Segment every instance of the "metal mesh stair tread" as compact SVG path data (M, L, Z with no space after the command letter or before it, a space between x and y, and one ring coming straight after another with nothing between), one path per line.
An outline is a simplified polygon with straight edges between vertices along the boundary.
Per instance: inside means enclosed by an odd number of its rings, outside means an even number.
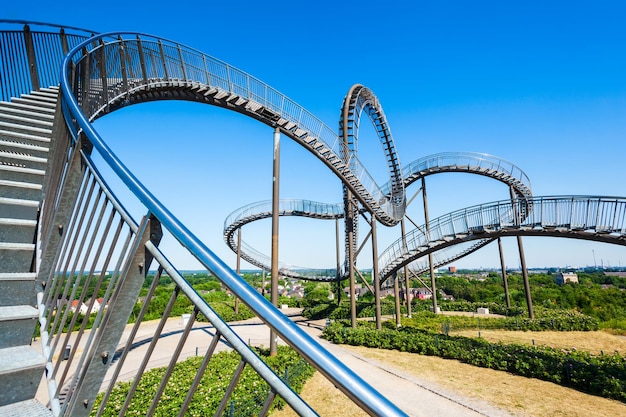
M45 360L43 356L29 346L24 346L10 347L8 348L0 349L0 374L12 373L24 369L42 367L44 366Z
M0 321L8 321L24 319L35 319L38 315L38 310L32 306L24 305L20 305L16 306L0 306Z
M0 281L34 281L36 278L36 273L32 272L34 273L29 272L25 273L20 272L16 273L12 273L0 273Z
M52 412L42 404L36 400L27 400L3 406L0 407L0 416L5 417L49 417L53 416Z

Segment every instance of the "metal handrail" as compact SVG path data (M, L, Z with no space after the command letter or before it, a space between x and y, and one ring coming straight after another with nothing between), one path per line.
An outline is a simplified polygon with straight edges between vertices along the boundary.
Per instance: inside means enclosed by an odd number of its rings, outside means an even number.
M85 29L69 26L48 23L20 20L0 19L0 55L12 64L0 67L0 100L5 101L40 88L59 85L59 68L62 60L68 49L93 36L94 32ZM31 30L29 26L42 26L36 30ZM13 30L10 29L19 25L20 27Z
M448 245L450 241L460 236L474 235L478 239L486 238L491 233L505 230L509 233L513 233L515 229L523 229L527 235L534 230L540 231L560 229L559 234L568 231L577 234L578 238L592 240L609 241L616 244L625 245L626 225L626 198L606 196L544 196L500 201L473 206L450 213L430 221L429 226L429 234L424 233L425 226L410 231L402 238L395 241L378 257L382 277L386 276L398 267L400 261L405 264L408 258L415 259L436 249L437 244ZM532 212L525 209L529 206L533 206Z
M232 251L239 254L241 258L253 265L264 270L271 270L271 258L254 248L242 239L240 243L235 239L239 231L245 224L272 216L272 200L258 202L251 203L240 208L228 215L224 223L224 240ZM343 204L329 204L309 200L291 199L281 199L279 203L278 216L296 216L330 220L343 218L344 214ZM319 281L334 281L338 279L337 268L312 268L279 262L278 266L281 275L292 278Z
M518 196L531 197L532 193L530 180L524 171L511 162L496 156L484 153L468 152L444 152L420 158L404 166L403 170L404 186L407 187L424 176L431 173L448 172L467 172L491 176L513 186ZM380 188L387 193L391 186L389 182Z
M169 40L137 32L115 33L99 35L83 45L87 50L87 56L95 56L96 62L89 72L89 84L77 99L88 118L92 120L108 112L112 105L119 106L130 104L129 96L132 92L145 90L146 86L164 88L173 83L187 83L187 87L198 87L205 86L220 92L221 97L236 97L247 102L245 111L254 113L254 117L268 124L283 126L285 134L312 147L312 152L324 153L323 160L344 161L340 168L330 162L326 163L348 186L353 188L364 205L374 212L383 224L392 225L399 221L402 214L395 205L388 202L380 187L356 155L346 153L342 142L335 131L294 101L252 76L215 58ZM79 57L75 56L72 61L79 66ZM144 57L139 59L129 60L133 56ZM126 58L120 58L120 54L126 54Z
M75 97L71 82L71 64L79 64L78 52L93 43L112 36L122 35L117 33L109 33L97 36L76 46L65 58L61 70L61 83L62 105L69 111L71 118L65 120L68 125L76 124L110 168L172 236L239 298L284 340L362 408L372 415L399 416L405 414L342 363L331 355L310 336L277 310L272 304L259 294L243 280L195 236L164 206L148 190L117 157L103 140L80 108L80 100ZM253 81L251 77L247 76L248 81Z

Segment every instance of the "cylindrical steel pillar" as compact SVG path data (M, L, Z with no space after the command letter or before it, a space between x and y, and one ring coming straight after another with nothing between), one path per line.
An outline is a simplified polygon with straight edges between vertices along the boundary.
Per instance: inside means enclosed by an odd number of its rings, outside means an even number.
M241 276L240 264L241 262L241 240L242 228L239 228L237 232L237 252L236 267L236 271L237 275ZM239 298L235 296L235 314L237 315L239 312Z
M503 282L505 294L505 296L507 308L511 308L510 302L510 298L508 286L508 282L506 272L506 268L504 258L502 245L500 236L498 239L498 245L500 257L501 266Z
M341 300L341 295L342 291L341 278L340 242L339 227L339 219L337 218L335 222L336 240L336 264L337 270L336 274L337 294L337 304L339 307Z
M428 255L430 274L431 282L433 311L436 315L438 311L436 285L435 278L432 253L429 253ZM424 210L425 222L427 238L427 241L430 241L430 231L429 218L427 196L426 189L425 180L426 179L422 178L422 190Z
M350 299L351 321L351 327L356 328L357 317L356 312L356 295L355 272L354 233L354 222L359 220L354 218L352 204L354 204L352 194L348 189L347 193L348 211L347 210L348 216L346 224L348 228L346 232L348 236L348 254L350 289Z
M377 239L376 226L376 219L372 214L371 219L372 241L372 258L373 256L372 270L374 290L375 304L376 325L377 331L382 329L381 315L380 292L380 283L378 267Z
M526 298L528 313L530 319L534 319L534 313L532 303L531 293L529 281L528 273L526 265L524 252L522 240L522 237L518 235L517 240L523 279ZM518 227L521 223L521 216L519 208L515 203L515 194L512 186L509 188L510 192L511 200L513 203L515 218L517 219Z
M274 128L273 143L273 174L272 197L272 231L271 254L271 303L277 307L278 303L278 253L279 211L279 196L280 174L280 132L278 127ZM277 335L272 329L270 332L270 355L274 357L277 353Z
M410 285L409 270L408 265L404 265L405 289L405 294L407 309L407 317L410 318L412 317L411 303L410 290ZM402 217L401 224L401 230L403 245L403 250L407 253L407 248L405 232L405 221Z

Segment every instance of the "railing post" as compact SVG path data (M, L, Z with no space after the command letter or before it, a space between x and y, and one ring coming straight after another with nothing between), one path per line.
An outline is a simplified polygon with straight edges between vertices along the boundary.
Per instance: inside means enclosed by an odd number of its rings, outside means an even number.
M116 348L120 340L138 296L151 263L152 258L145 249L146 242L151 241L156 244L160 241L161 235L160 224L152 215L150 219L144 217L134 241L133 246L125 267L121 274L118 285L111 299L105 316L96 336L96 342L87 355L87 364L78 376L76 384L77 390L71 396L68 404L66 416L88 416L105 375L111 364L114 357Z
M104 48L104 42L101 38L100 43L100 47L98 52L96 56L97 58L97 63L100 74L102 85L102 92L104 97L101 98L102 101L107 104L107 110L109 106L108 93L107 69L106 64L106 58Z
M145 62L145 57L143 49L141 40L139 36L137 36L138 54L139 52L140 64L142 73L142 77L144 81L144 84L148 84L148 80L146 67Z
M122 78L124 91L129 91L128 84L128 78L126 64L126 60L125 45L123 39L118 35L118 40L119 44L118 48L119 52L120 66L122 74Z
M163 67L165 81L169 81L169 76L167 68L166 60L163 45L161 41L161 39L158 40L159 49L161 56L161 60Z
M179 54L179 58L181 63L181 67L184 81L185 80L187 80L187 76L185 64L183 57L182 51L180 45L177 45L178 52Z
M69 53L69 48L67 40L67 37L63 28L61 28L60 31L59 36L60 34L60 40L62 48L62 51L63 55L67 55L68 51Z
M28 61L30 75L31 79L32 87L35 91L36 90L40 89L39 77L33 40L29 25L24 25L24 38Z

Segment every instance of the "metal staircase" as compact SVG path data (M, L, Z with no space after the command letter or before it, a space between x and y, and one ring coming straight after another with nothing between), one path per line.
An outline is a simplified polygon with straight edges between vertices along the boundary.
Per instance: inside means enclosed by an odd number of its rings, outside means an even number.
M36 274L35 255L36 228L40 205L43 198L42 188L48 160L47 156L52 132L52 124L58 93L57 88L45 88L6 102L0 102L0 289L0 380L0 416L50 416L52 412L34 398L44 373L45 359L39 351L30 346L38 314L35 299Z

